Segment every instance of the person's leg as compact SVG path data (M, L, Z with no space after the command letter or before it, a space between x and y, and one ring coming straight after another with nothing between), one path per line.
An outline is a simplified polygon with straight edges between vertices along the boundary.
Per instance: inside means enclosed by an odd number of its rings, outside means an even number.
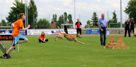
M132 30L133 30L133 36L134 34L134 26Z
M48 39L44 40L47 42L48 42Z
M132 26L129 30L129 31L131 35L132 30Z
M39 40L39 44L40 43L43 41L41 39L37 39Z
M131 37L130 33L130 29L128 29L128 36Z
M64 25L64 29L65 33L67 33L68 35L67 27L68 26Z
M78 36L79 32L79 28L77 28L77 37L80 37Z
M19 39L24 39L19 41L17 42L19 43L24 43L28 42L28 39L22 35L19 35Z
M78 28L76 28L77 36L78 38Z
M102 35L103 37L103 33L100 29L100 36L101 46L103 46L103 42Z
M17 37L13 36L12 46L8 49L8 50L2 57L6 59L9 57L7 57L8 55L15 47L16 46L19 39L19 37Z
M80 36L82 33L82 29L80 27Z
M103 31L104 37L104 42L103 44L105 47L106 43L106 28L102 29L105 31Z
M79 30L80 35L78 35L80 39L81 37L82 31L80 27Z
M125 32L124 37L126 37L126 36L127 31L125 27Z

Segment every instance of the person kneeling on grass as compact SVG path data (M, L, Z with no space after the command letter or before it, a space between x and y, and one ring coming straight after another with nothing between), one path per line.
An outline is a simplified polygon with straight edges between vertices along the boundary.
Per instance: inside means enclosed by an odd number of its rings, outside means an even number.
M39 37L39 43L44 43L48 42L48 38L47 40L44 32L43 31Z

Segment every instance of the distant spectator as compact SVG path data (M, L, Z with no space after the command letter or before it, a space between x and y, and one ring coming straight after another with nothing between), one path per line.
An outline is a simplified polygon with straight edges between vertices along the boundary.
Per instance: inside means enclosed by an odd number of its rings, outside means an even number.
M130 23L130 35L132 30L133 34L134 36L134 31L135 23L134 18L132 16Z
M127 31L130 38L130 31L129 26L131 25L128 19L125 23L124 27L125 31L124 37L126 37Z
M44 32L43 31L39 37L39 43L44 43L48 42L48 38L47 40Z
M106 18L105 20L105 15L103 14L101 14L101 17L98 22L98 25L100 29L100 36L101 46L105 46L106 44L106 27L108 31L109 29L108 28L108 24ZM103 38L104 36L104 40Z
M77 30L77 38L79 36L81 38L82 31L81 28L82 23L78 20L80 19L77 19L77 23L76 21L75 26ZM80 36L78 35L80 32Z

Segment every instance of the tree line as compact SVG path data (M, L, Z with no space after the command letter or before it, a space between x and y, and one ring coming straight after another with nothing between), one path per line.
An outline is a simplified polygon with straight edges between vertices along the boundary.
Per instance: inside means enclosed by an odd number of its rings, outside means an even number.
M59 16L58 18L57 15L58 14L53 14L52 17L51 22L45 18L39 19L39 20L37 19L38 15L37 7L34 1L35 0L30 0L29 5L27 8L28 8L28 25L29 23L31 25L31 29L38 28L42 29L47 28L51 28L51 25L55 22L56 22L56 26L60 26L61 28L61 24L65 24L63 23L67 22L71 24L73 24L72 16L71 14L67 14L67 12L64 12L64 14ZM21 13L25 13L25 3L23 3L23 0L19 1L21 0L14 0L16 1L12 4L15 5L11 7L10 12L9 11L7 18L6 16L6 20L1 20L1 21L0 25L5 26L9 26L18 19L19 19L18 14ZM128 3L127 7L125 8L124 12L129 15L129 18L134 17L135 19L136 15L136 10L135 12L136 6L135 8L136 4L136 0L130 0ZM89 28L95 27L99 25L97 23L99 18L98 17L96 12L94 12L92 18L89 20L87 20L87 25L85 27L89 26ZM108 19L108 23L119 23L121 22L117 22L117 15L115 10L113 13L113 17L110 19ZM136 19L133 20L136 21ZM25 24L25 23L23 20L24 24Z

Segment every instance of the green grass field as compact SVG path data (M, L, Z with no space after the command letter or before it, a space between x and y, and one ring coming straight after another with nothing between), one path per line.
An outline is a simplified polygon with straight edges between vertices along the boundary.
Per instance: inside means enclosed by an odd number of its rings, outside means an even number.
M57 39L59 40L55 41L55 36L48 36L46 37L50 40L49 41L48 43L38 43L38 36L28 36L29 41L28 43L20 44L20 52L11 52L11 55L14 57L10 59L6 59L0 58L0 67L136 67L136 38L132 36L133 37L128 37L124 38L124 41L127 46L129 46L129 49L116 50L110 49L104 49L104 47L100 46L100 36L96 36L98 35L94 36L82 36L82 38L78 38L78 40L85 43L86 44L82 45L78 43L68 41L64 38L65 39ZM109 40L109 36L107 36L107 44ZM2 51L1 53L0 51L0 55L3 55ZM117 37L119 37L119 35L114 36ZM121 36L123 36L122 34Z

